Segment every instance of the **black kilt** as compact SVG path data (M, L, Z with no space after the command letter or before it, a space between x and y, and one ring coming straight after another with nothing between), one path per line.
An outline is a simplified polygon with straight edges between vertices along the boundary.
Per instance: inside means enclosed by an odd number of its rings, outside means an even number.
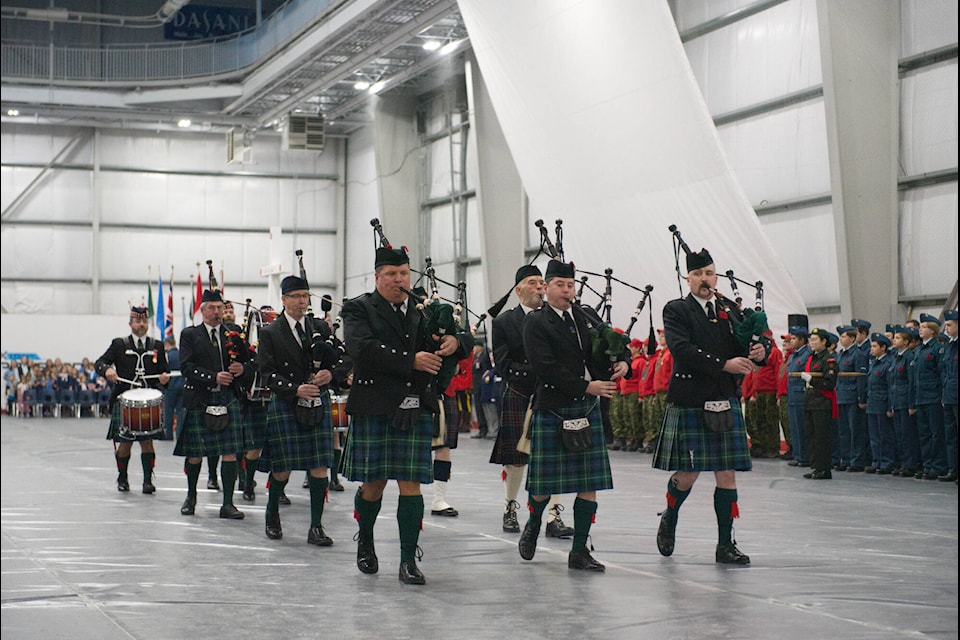
M445 433L443 434L443 444L439 446L433 446L434 449L445 448L456 449L458 445L458 440L461 415L460 409L456 398L445 394L441 395L444 413Z
M594 399L589 399L560 410L534 410L530 428L531 451L527 474L526 486L529 493L536 496L594 491L613 488L612 477L605 441L599 403ZM591 434L591 446L583 452L573 453L564 448L560 434L562 420L585 417L589 418Z
M652 463L652 467L665 470L693 472L734 470L739 471L750 471L752 466L743 414L739 403L734 398L731 402L731 409L734 413L734 424L732 429L724 433L714 433L703 424L703 410L698 407L684 407L671 403L667 407Z
M248 451L258 449L262 449L266 440L267 411L270 400L266 401L246 401L243 406L242 413L242 419L244 423L245 429L244 435L245 439L245 446L244 451Z
M304 426L297 422L294 409L295 403L284 400L274 394L267 408L265 437L258 468L262 472L281 472L293 470L305 470L333 466L333 441L332 420L329 401L325 399L321 423L314 425Z
M349 480L362 482L391 479L429 484L433 482L433 468L431 448L433 429L433 414L424 410L415 425L405 432L400 432L391 427L388 415L352 415L348 438L343 454L343 473ZM452 427L455 431L459 425L454 423Z
M178 436L173 455L191 458L199 458L215 455L228 455L243 452L246 442L244 425L241 415L241 406L240 401L233 392L211 393L210 405L222 404L228 408L229 424L222 432L212 432L206 428L205 419L206 406L199 404L186 410L182 428L178 427Z
M119 399L116 399L112 406L110 420L106 437L107 440L113 440L117 442L130 442L159 439L163 437L162 418L163 416L161 408L161 417L160 424L157 431L141 435L139 434L128 437L121 434L120 429L122 422L121 405Z
M529 405L529 395L521 394L509 385L504 385L501 404L500 425L490 459L490 463L501 465L526 465L529 461L529 454L516 450L522 435L525 416Z

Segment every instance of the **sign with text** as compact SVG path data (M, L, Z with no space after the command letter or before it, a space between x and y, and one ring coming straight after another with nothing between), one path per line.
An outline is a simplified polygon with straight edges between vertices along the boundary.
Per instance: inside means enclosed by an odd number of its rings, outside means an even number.
M189 4L179 10L169 22L164 25L164 35L167 40L197 40L214 38L234 34L253 28L256 24L256 10L231 7L217 7Z

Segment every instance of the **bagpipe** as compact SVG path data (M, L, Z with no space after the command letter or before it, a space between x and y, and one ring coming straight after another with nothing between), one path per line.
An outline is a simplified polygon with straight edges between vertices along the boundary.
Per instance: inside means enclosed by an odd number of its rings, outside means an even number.
M414 285L413 290L400 289L415 303L422 320L419 324L419 339L438 350L440 343L433 336L443 337L449 335L455 336L465 330L469 331L469 323L463 324L467 310L466 303L466 283L461 282L455 286L458 293L458 300L452 304L440 297L437 277L430 257L426 257L424 272L410 270L427 279L429 292ZM443 356L440 370L437 375L437 390L442 393L449 385L456 373L458 361L456 355ZM379 220L375 218L369 221L375 232L375 241L378 247L392 249L392 245L386 237ZM481 323L484 316L479 316Z
M764 347L764 358L757 366L765 366L774 342L766 334L769 330L768 321L764 308L763 282L758 280L754 284L736 277L733 270L727 270L724 275L730 282L733 300L716 289L710 289L717 299L718 313L723 310L730 319L733 332L739 344L749 350L755 343ZM680 272L679 254L681 250L687 255L694 254L684 241L676 225L671 225L667 228L673 235L675 263L679 286ZM743 299L739 291L738 282L753 287L756 293L755 308L743 307Z
M628 350L631 331L650 296L653 289L652 285L647 285L642 289L613 277L613 268L606 268L603 275L580 269L581 273L605 278L605 288L602 295L587 284L588 279L587 275L582 276L573 303L582 310L587 319L592 363L597 370L610 371L614 365ZM613 297L612 286L614 281L641 292L642 296L628 329L622 333L612 327L611 318ZM534 225L539 229L541 240L540 253L545 253L555 260L564 261L562 220L557 218L555 230L556 242L552 242L542 220L537 220ZM585 287L601 297L600 303L594 308L582 303L582 294ZM650 343L656 344L651 312Z
M310 320L309 324L311 328L309 350L311 357L311 369L313 373L325 370L333 370L340 362L345 352L344 344L331 331L328 336L317 330L319 325L312 308L312 299L316 294L310 293L311 300L308 304L306 315ZM298 260L300 278L309 283L304 265L302 249L298 249L294 252ZM327 295L321 297L321 309L325 314L332 309L333 302L331 296Z
M246 340L242 332L224 325L224 330L225 340L224 345L231 363L239 361L241 354L249 349L249 345ZM209 290L220 292L219 284L215 275L213 265L213 260L209 259L205 261L208 268L208 284Z

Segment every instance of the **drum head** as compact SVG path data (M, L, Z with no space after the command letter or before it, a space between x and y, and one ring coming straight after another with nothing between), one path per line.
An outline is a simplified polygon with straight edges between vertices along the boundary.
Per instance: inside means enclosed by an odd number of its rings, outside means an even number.
M154 404L162 400L162 392L156 389L130 389L121 394L119 397L122 403L130 405L147 405Z

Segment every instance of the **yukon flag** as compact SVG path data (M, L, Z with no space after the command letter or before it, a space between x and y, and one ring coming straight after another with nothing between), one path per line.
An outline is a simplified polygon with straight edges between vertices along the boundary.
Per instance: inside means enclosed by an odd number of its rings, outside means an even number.
M148 319L154 316L155 310L154 306L152 288L148 278L148 302L147 306L148 310ZM148 333L152 336L152 326Z
M169 282L167 299L166 300L166 317L164 337L174 337L174 305L173 300L174 296L173 287L173 277L171 272L171 277Z
M192 323L192 319L190 315L188 315L187 310L185 299L185 296L181 296L182 325L184 329L185 328Z
M155 319L155 323L158 330L158 338L162 340L166 333L166 311L165 313L166 304L163 290L162 277L159 273L159 268L158 270L157 308L157 313Z
M196 290L194 307L193 312L193 324L197 325L202 323L202 315L200 312L200 307L202 300L203 290L200 272L198 270L196 285Z

